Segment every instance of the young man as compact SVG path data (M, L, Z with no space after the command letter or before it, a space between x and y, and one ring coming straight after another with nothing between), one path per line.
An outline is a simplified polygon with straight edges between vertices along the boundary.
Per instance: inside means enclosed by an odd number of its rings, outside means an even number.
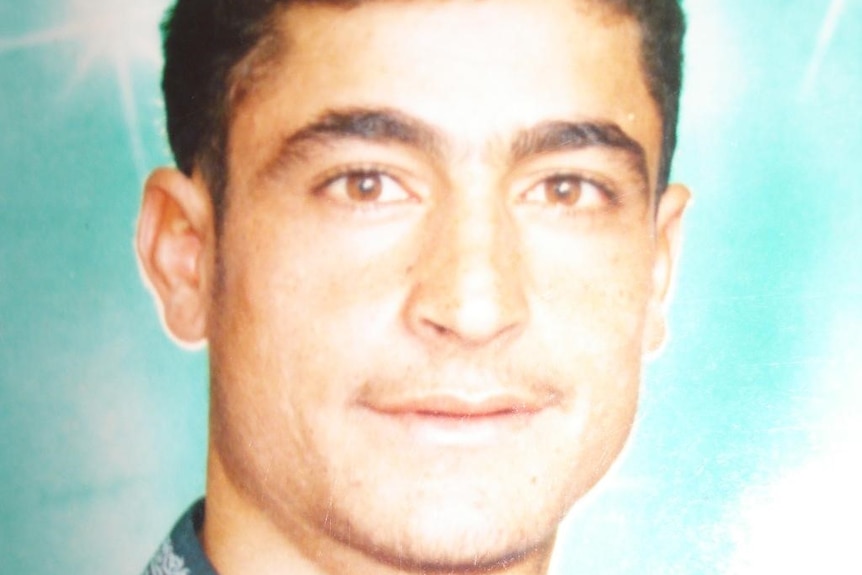
M440 0L341 2L180 0L166 26L165 92L169 133L179 169L157 169L146 183L137 239L139 254L171 334L184 343L208 342L211 365L210 435L206 498L182 518L146 573L242 574L546 573L558 524L571 505L601 478L623 446L636 412L642 357L660 346L664 335L664 309L688 191L666 183L676 134L683 18L675 0Z

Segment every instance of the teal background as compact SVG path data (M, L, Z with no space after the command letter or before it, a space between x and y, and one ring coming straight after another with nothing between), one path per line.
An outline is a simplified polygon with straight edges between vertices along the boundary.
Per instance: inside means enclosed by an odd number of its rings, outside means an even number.
M563 573L619 574L862 573L858 541L862 511L862 255L862 3L858 0L687 0L690 28L686 87L675 176L695 190L672 314L672 339L663 355L648 367L640 419L625 458L601 486L577 506L564 530L556 567ZM0 463L0 573L137 573L180 512L202 491L206 426L206 369L204 356L178 350L163 333L133 258L132 237L141 184L149 168L168 161L158 89L159 60L157 27L164 0L0 0Z

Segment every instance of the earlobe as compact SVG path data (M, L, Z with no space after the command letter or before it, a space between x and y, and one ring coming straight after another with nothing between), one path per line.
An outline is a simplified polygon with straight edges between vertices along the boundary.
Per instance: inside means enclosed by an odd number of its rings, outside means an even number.
M201 182L192 179L175 169L163 168L152 172L145 185L136 238L136 248L141 266L159 304L163 319L169 332L182 343L192 345L203 343L207 334L207 318L210 294L210 282L214 250L214 229L213 212L209 194Z
M673 286L674 274L681 245L681 221L691 194L685 186L672 183L665 191L659 200L656 214L655 231L655 254L652 273L652 295L647 312L647 323L644 341L644 351L648 354L657 354L667 338L666 315Z

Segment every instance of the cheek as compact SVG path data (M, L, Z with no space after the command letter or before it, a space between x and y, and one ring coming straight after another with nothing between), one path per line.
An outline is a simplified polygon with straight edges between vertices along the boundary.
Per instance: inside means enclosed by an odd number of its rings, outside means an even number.
M344 285L344 278L334 276L334 270L309 239L315 237L310 231L274 227L265 219L246 218L253 223L232 229L226 225L220 244L217 284L214 291L210 330L212 440L233 479L247 482L250 490L273 506L284 492L300 492L305 488L302 478L326 474L327 462L318 455L314 416L329 422L340 416L331 409L343 402L344 389L328 383L347 376L339 362L333 361L333 350L348 341L348 325L338 333L331 333L332 317L343 312L345 305L330 286ZM306 470L300 474L292 474L291 469Z
M621 447L628 434L635 413L640 383L642 340L651 287L652 245L647 224L605 234L597 233L575 239L547 234L530 236L525 244L529 250L535 297L531 307L532 319L539 338L536 354L548 365L556 366L560 381L564 382L568 408L572 414L580 413L571 420L583 422L570 439L583 449L578 461L609 462ZM599 462L594 468L585 470L592 478L598 478L607 466Z
M578 443L583 451L580 461L604 461L618 452L628 434L635 413L640 384L642 339L651 286L651 243L646 229L634 227L622 233L594 234L566 242L554 237L557 249L548 249L550 237L533 237L530 245L536 296L531 312L539 338L543 361L556 367L565 386L564 393L572 413L583 410L574 420L583 421L572 440ZM600 464L588 472L598 478L607 466Z
M312 215L291 218L295 210L270 206L261 216L243 218L233 229L226 225L220 248L219 276L214 305L211 345L223 345L225 352L210 354L224 362L225 381L242 381L285 409L311 409L340 402L362 379L374 359L368 347L379 338L375 334L391 327L406 288L403 274L410 259L406 241L396 242L407 233L400 229L363 234L359 243L354 235L322 223ZM337 387L328 382L340 382Z
M646 229L635 228L613 234L599 234L566 242L554 241L547 236L532 238L529 245L536 296L534 319L543 324L571 354L589 354L595 361L614 363L638 361L647 305L651 295L652 248Z

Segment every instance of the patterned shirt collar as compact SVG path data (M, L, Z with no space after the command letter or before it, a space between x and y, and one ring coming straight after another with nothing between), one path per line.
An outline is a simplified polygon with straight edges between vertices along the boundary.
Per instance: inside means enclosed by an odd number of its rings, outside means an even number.
M142 575L217 575L214 568L206 557L200 544L197 534L203 524L204 512L204 500L200 500L193 505L176 524L169 536L162 544L144 571Z

